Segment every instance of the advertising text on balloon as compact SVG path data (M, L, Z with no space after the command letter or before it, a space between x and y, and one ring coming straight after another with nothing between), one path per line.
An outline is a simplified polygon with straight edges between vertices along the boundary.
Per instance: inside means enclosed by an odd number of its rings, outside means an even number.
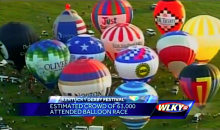
M107 17L102 17L101 25L99 26L103 29L105 29L110 25L118 23L117 22L117 18L115 17L111 18Z
M74 36L76 35L72 34L66 34L58 33L57 38L58 40L62 40L66 41L73 37Z
M54 71L61 71L68 63L68 61L66 60L64 61L58 62L51 64L45 64L44 67L45 70Z
M80 93L76 94L75 92L74 96L101 96L103 94L100 92L94 92L90 93Z
M136 43L126 44L112 44L113 46L113 48L118 49L126 48L130 46L137 45L142 45L142 42L134 42Z
M31 45L31 43L27 44L29 45L23 45L23 50L27 50Z
M175 17L166 17L158 16L157 18L157 22L159 25L163 25L174 26L175 24Z

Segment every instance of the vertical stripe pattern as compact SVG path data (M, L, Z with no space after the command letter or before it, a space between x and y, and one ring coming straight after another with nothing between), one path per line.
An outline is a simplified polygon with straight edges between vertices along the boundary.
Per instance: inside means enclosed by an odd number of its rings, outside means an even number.
M133 18L133 10L129 2L125 0L102 0L95 4L95 5L93 8L91 15L91 20L95 28L101 33L109 26L118 23L131 23L131 22ZM107 24L103 24L103 23L101 19L103 18L107 18L108 22ZM113 19L111 18L116 18L114 22L109 22Z
M218 90L219 89L220 75L218 68L213 65L209 64L193 64L184 68L181 72L179 78L180 84L183 91L186 96L190 99L195 100L196 106L202 110L205 106L207 102L211 102L210 101L214 96Z

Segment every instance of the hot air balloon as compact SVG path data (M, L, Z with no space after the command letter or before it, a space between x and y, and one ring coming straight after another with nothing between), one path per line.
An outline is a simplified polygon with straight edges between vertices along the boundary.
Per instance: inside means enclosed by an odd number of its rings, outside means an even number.
M206 103L210 102L210 101L214 96L217 92L219 88L220 76L220 72L218 69L218 68L211 64L195 63L196 64L192 64L184 68L181 72L179 76L179 80L182 90L186 96L187 97L192 100L195 100L196 106L201 110L205 107Z
M95 28L101 33L108 27L111 25L113 25L119 23L131 23L131 22L133 18L133 10L130 4L127 0L102 0L95 4L95 5L91 14L91 20Z
M80 59L96 59L102 62L105 58L105 50L103 46L103 43L98 39L87 34L80 34L82 35L75 36L68 40L66 45L68 46L71 56L71 61L74 61Z
M163 35L161 37L158 41L156 47L157 47L157 51L160 59L168 69L172 72L176 79L177 78L178 78L180 72L184 67L193 63L195 59L198 48L198 44L196 39L192 36L185 32L181 31L172 31L174 32L170 32Z
M128 82L121 85L115 90L114 95L115 96L153 96L155 97L150 99L152 100L148 100L147 103L157 103L158 101L158 97L157 93L154 89L154 88L147 84L142 82L132 81L134 82ZM139 130L143 128L148 122L150 120L150 116L120 116L120 118L122 121L129 129L134 130Z
M49 89L53 89L57 84L59 77L60 74L63 68L69 63L70 59L70 54L68 48L62 43L58 41L54 40L45 40L35 43L28 49L25 57L26 65L28 69L33 75L36 78L42 83Z
M151 78L155 75L158 69L159 65L159 59L157 55L153 50L148 47L139 45L135 46L131 46L119 52L117 57L115 61L115 68L118 73L119 77L120 77L125 81L138 81L149 82Z
M17 22L11 22L1 26L0 31L0 45L1 51L0 53L1 55L7 62L9 64L14 68L20 72L23 68L25 64L25 54L30 45L40 40L39 36L38 36L34 30L27 25Z
M176 0L162 0L158 2L157 5L154 10L154 20L157 27L161 34L163 34L172 31L176 31L181 30L183 23L184 25L185 19L185 11L184 7L180 1Z
M70 38L79 34L83 34L87 32L86 26L83 20L77 13L75 10L72 10L67 8L67 9L60 14L56 19L54 22L53 27L53 36L55 39L64 43L66 43Z
M110 92L111 83L112 83L111 75L107 67L103 64L97 60L93 59L80 59L67 65L63 70L60 76L58 83L59 88L60 92L63 96L108 96ZM85 119L88 124L91 124L95 117L84 117L84 121Z
M220 25L220 20L214 17L207 15L199 15L188 20L185 24L182 30L186 32L187 32L195 37L196 37L197 41L198 41L199 47L196 57L196 60L199 62L204 62L206 63L210 61L218 52L220 48L219 43L220 45L220 29L219 31Z
M137 27L131 24L125 23L119 23L117 24L112 26L108 28L102 33L101 37L101 41L103 42L106 52L107 55L111 61L114 61L119 51L120 51L130 46L135 45L144 45L144 41L145 43L143 32Z

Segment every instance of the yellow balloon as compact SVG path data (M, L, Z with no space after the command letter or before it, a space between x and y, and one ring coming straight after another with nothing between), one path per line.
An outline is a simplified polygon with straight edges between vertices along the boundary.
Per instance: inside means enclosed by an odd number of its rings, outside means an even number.
M183 27L183 31L187 32L192 35L197 39L199 46L198 51L196 56L196 60L199 62L209 62L218 52L220 48L220 20L212 16L206 15L199 15L188 20Z

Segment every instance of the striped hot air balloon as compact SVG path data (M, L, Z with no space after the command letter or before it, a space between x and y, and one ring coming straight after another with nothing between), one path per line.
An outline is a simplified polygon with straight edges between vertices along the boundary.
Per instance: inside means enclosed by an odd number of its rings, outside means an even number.
M195 105L201 110L205 107L206 103L210 102L210 101L214 96L217 92L219 88L220 78L220 72L216 66L209 64L201 64L195 63L197 64L192 64L184 68L181 72L179 76L179 79L180 85L184 94L190 99L193 100L195 100Z
M57 40L62 41L60 42L66 43L68 39L69 39L74 36L79 34L83 34L87 32L86 26L82 18L78 15L76 11L72 10L65 10L58 16L54 22L53 27L53 37Z
M207 15L199 15L188 20L185 24L182 30L196 37L197 41L198 41L199 47L198 52L196 56L196 60L198 60L198 62L209 62L218 52L220 48L220 20L214 17Z
M130 46L135 45L144 45L144 41L145 43L143 32L137 27L131 24L127 23L119 23L117 24L112 26L108 28L102 33L101 37L101 41L103 42L106 52L107 56L111 59L110 60L114 61L118 53L119 52L124 49Z
M67 65L63 70L60 76L58 83L59 89L62 95L65 96L103 96L108 95L111 85L111 76L109 71L106 66L97 60L93 59L81 59Z
M177 79L178 77L180 72L185 66L189 65L194 62L197 53L198 47L198 43L196 39L192 36L185 32L181 31L174 31L165 34L161 36L156 45L158 54L160 59L164 64L173 74Z
M107 67L103 64L97 60L93 59L81 59L67 65L63 70L58 81L58 85L60 93L64 96L108 96L110 92L111 83L112 83L111 75ZM84 117L84 120L90 125L95 118L95 117Z
M131 23L131 22L133 18L133 10L130 4L127 0L101 0L97 3L96 3L91 14L91 20L95 28L101 33L109 26L118 23Z
M157 98L152 98L152 100L148 100L147 103L157 103L158 99L158 97L157 93L154 88L147 84L142 82L132 81L134 82L128 82L121 85L115 90L114 95L115 96L153 96ZM147 124L150 119L150 116L120 116L120 118L125 125L130 129L133 130L137 130L141 129Z
M139 45L137 46L131 46L126 49L125 49L120 52L119 53L115 61L115 68L118 73L119 77L120 77L126 81L138 81L149 82L151 78L155 75L158 69L159 65L159 59L156 53L151 49L148 47Z

